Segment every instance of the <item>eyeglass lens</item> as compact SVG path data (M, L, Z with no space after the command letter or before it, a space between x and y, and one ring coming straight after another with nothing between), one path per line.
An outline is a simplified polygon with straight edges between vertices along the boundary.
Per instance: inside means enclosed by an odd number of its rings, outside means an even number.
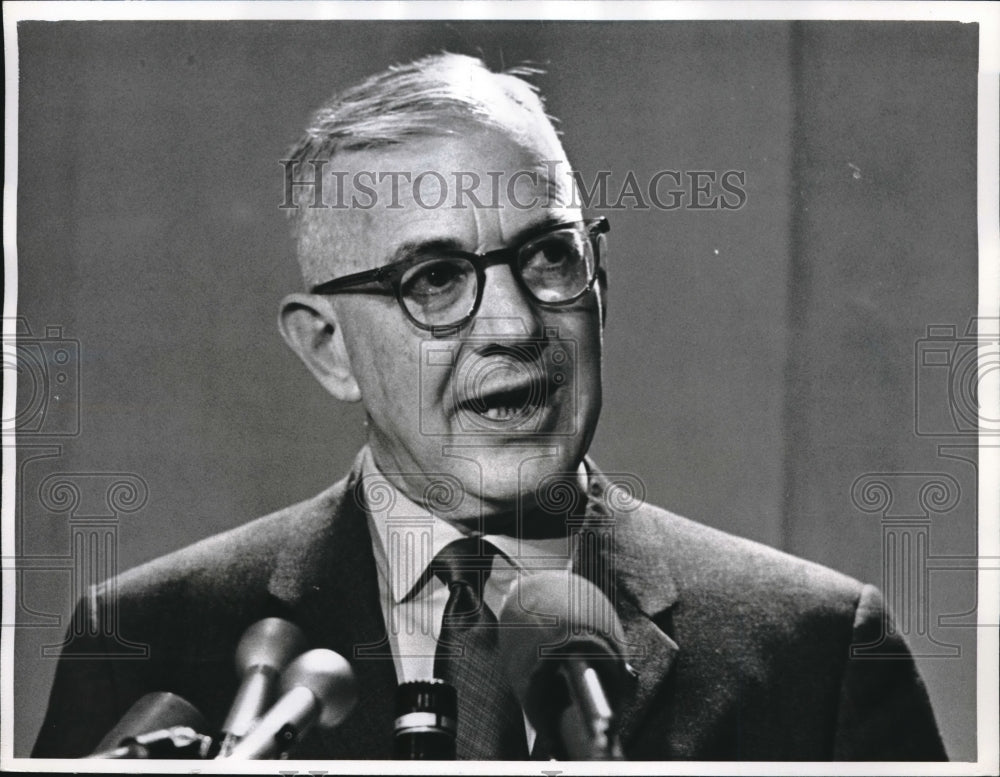
M595 259L590 238L583 229L563 229L542 236L523 245L518 252L515 267L528 291L541 303L562 303L577 297L586 290L595 273ZM446 326L460 321L473 311L478 292L478 276L474 265L467 257L442 255L428 257L409 268L400 279L400 297L412 317L423 324L431 326Z

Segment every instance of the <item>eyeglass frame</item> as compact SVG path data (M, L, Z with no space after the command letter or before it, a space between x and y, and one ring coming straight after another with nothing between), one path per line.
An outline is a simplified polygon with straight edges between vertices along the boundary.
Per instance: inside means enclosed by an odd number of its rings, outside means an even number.
M404 258L376 268L347 275L317 284L310 288L310 293L319 295L350 293L394 294L399 307L414 325L437 336L459 330L468 324L477 314L481 305L486 281L485 269L500 264L507 264L520 287L535 302L545 307L563 307L576 302L592 290L596 281L600 278L603 286L606 282L606 273L600 265L601 254L597 237L610 231L610 224L605 216L547 225L527 235L517 244L482 253L451 249L444 251L443 257L467 260L475 269L477 285L476 297L468 314L457 322L444 325L426 324L416 319L403 301L401 281L404 272L420 261L412 257ZM582 225L590 242L594 257L594 267L588 282L580 292L565 300L551 301L539 299L528 287L515 263L522 248L545 235ZM352 287L378 283L382 289L356 289Z

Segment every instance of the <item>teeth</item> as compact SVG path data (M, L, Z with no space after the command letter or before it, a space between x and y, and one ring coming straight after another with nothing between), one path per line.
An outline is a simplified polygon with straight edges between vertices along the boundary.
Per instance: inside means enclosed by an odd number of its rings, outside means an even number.
M530 408L510 407L492 407L481 413L482 416L490 420L497 421L507 421L522 415L525 410L530 410Z

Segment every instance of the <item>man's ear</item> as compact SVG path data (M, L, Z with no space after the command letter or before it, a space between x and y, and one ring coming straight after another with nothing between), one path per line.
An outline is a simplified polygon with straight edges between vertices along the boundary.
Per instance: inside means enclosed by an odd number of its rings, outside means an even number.
M288 296L282 301L279 317L279 328L285 340L329 393L342 401L356 402L361 399L360 389L353 373L337 315L329 299L318 295L296 293Z

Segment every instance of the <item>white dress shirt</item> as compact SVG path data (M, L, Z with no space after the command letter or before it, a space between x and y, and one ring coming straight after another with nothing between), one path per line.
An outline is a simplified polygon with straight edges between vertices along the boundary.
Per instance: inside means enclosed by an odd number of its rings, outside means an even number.
M448 587L433 575L419 591L408 597L414 587L422 580L431 561L448 543L469 535L414 503L396 488L379 472L369 448L364 446L361 470L366 493L380 493L390 498L368 499L369 527L378 575L381 604L399 683L433 678L434 660L444 611L449 595ZM483 601L495 615L498 611L517 576L536 570L572 570L570 538L523 539L504 535L483 535L484 539L500 550L494 557L492 570L483 590ZM534 729L525 721L529 752L535 737ZM586 471L581 463L581 478L586 479Z

